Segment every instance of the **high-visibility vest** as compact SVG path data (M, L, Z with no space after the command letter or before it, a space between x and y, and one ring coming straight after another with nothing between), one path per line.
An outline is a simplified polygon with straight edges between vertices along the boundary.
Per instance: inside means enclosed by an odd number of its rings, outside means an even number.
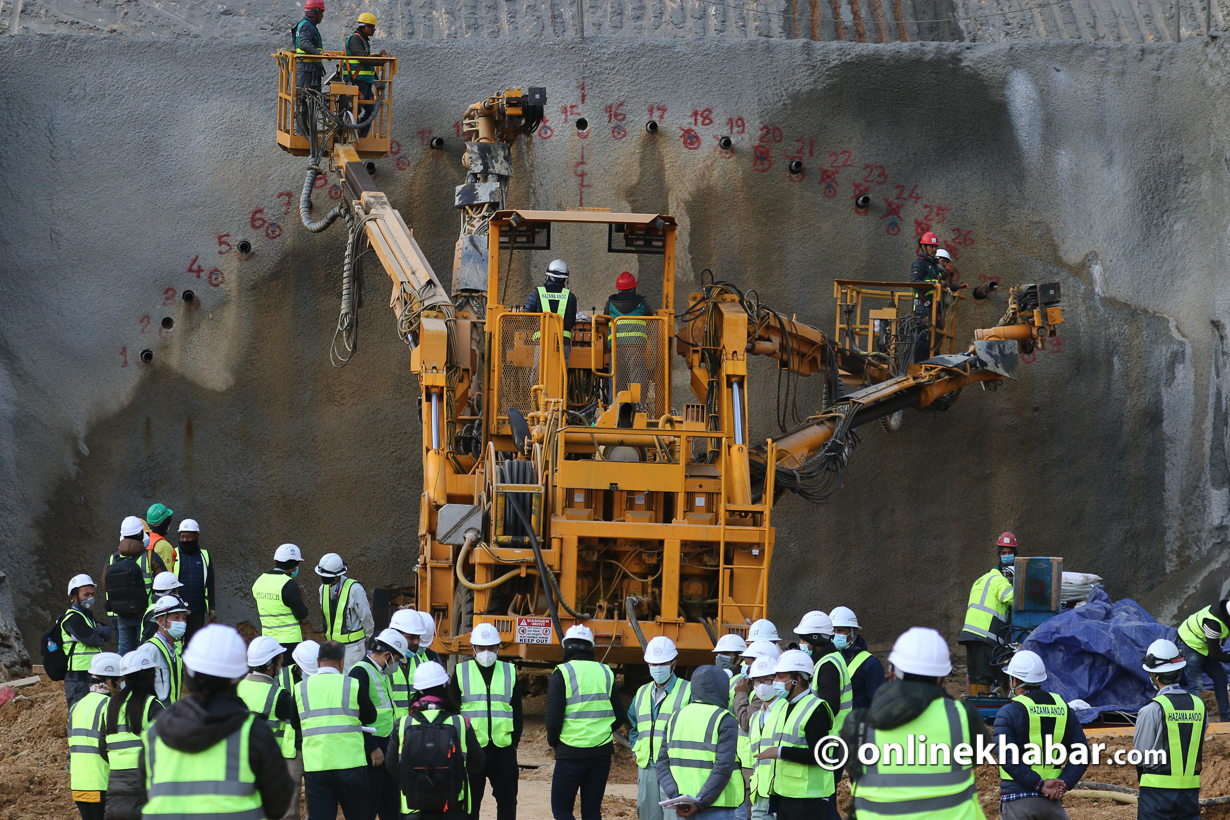
M1220 630L1220 640L1224 641L1230 634L1230 628L1224 620L1212 614L1212 606L1207 606L1186 619L1180 626L1178 630L1178 636L1184 644L1201 654L1207 656L1209 652L1208 640L1204 632L1203 623L1204 619L1212 619L1218 622Z
M1028 718L1029 736L1025 742L1035 744L1038 749L1045 751L1048 738L1054 745L1062 742L1070 714L1068 706L1059 695L1037 690L1014 697L1013 701L1021 705L1025 710ZM1044 761L1029 768L1044 780L1056 779L1062 770L1062 766L1047 766ZM1013 780L1012 776L1000 766L1000 777L1004 780Z
M960 744L970 744L970 731L963 707L947 697L939 697L915 719L892 729L876 730L868 724L865 743L878 745L883 756L890 744L896 744L904 750L921 735L927 736L928 762L906 763L906 752L899 759L893 749L876 764L871 764L852 786L853 804L859 820L913 820L933 817L948 820L982 820L972 765L963 765L952 758L952 751ZM949 759L947 763L937 754L937 764L930 765L931 744L943 742L946 737Z
M69 716L68 735L69 749L70 787L72 791L106 791L109 775L109 763L102 758L100 744L103 733L106 711L110 698L104 694L89 692L75 704Z
M670 717L690 702L690 683L676 677L674 687L662 700L655 715L653 709L653 694L656 684L652 682L644 684L635 695L632 706L635 728L638 735L633 750L638 767L643 769L655 766L663 741L667 724Z
M776 745L773 728L778 718L775 712L786 709L786 701L780 698L775 698L766 709L762 708L751 715L749 722L750 749L752 757L751 791L754 798L769 798L771 795L773 759L759 760L754 756Z
M362 83L373 84L376 80L375 64L371 62L366 62L355 60L344 60L343 65L343 80L348 83ZM362 33L355 31L348 36L345 45L345 53L349 56L370 56L370 41ZM351 51L351 42L354 37L359 37L363 44L363 52Z
M116 732L107 732L106 745L111 771L116 772L136 769L139 763L145 732L152 723L151 712L157 700L153 696L147 697L142 712L142 725L131 730L127 725L127 704L120 708L117 718Z
M995 620L1008 621L1013 598L1013 586L1003 575L997 567L991 570L978 579L972 586L963 630L994 641L997 635L990 630Z
M847 668L849 675L852 680L857 671L866 661L872 657L871 653L866 650L859 650L847 663Z
M358 705L358 684L354 679L343 675L323 672L308 677L295 688L296 702L300 718L304 770L308 772L347 769L366 766L367 761Z
M294 29L294 43L299 62L322 64L322 57L310 55L300 47L300 39L303 35L302 25L307 22L311 27L308 35L312 46L323 51L323 43L314 23L305 17L298 22Z
M694 702L684 706L671 718L667 726L665 749L670 770L681 795L695 796L699 794L716 762L721 718L731 716L727 709L710 704ZM742 806L744 798L744 786L741 771L732 770L732 774L722 791L711 806L730 808Z
M392 734L395 717L395 707L389 678L371 662L370 658L366 657L351 668L361 667L367 672L368 682L368 695L377 712L376 721L371 725L376 729L374 737L387 738Z
M164 705L168 705L180 699L182 691L182 679L183 675L182 654L169 649L157 635L147 642L154 645L167 663L169 668L170 687L168 696Z
M457 670L458 682L461 693L461 703L460 714L468 719L480 746L492 745L501 748L511 747L514 726L513 719L512 696L516 678L516 669L510 662L498 661L494 664L490 686L484 681L479 664L474 660L468 660L460 665Z
M204 587L204 593L206 609L208 611L214 608L209 592L208 577L211 570L211 561L209 551L201 547L200 552L203 565L203 576L202 580ZM176 562L176 567L174 571L178 579L183 580L179 573L183 566L184 562L181 556Z
M609 743L612 738L612 727L615 717L609 696L615 679L612 671L606 664L587 660L573 660L559 666L564 678L566 698L564 723L560 733L560 742L576 748L590 748Z
M821 667L826 664L834 665L838 671L840 683L839 707L833 721L832 734L837 734L852 708L852 675L847 666L843 656L836 650L820 658L816 663L814 668L813 685L818 684Z
M555 313L564 318L566 314L570 293L570 289L564 288L558 293L553 293L546 290L545 286L538 286L537 291L542 312L547 313ZM564 334L565 340L571 340L571 332L565 329ZM535 333L533 339L537 339L539 334Z
M1205 719L1205 706L1201 699L1186 693L1178 694L1159 694L1154 699L1163 709L1166 732L1168 774L1144 773L1140 779L1140 787L1171 789L1200 789L1200 775L1194 771L1202 739L1202 729Z
M288 720L281 720L276 717L276 703L283 688L267 676L254 673L240 681L237 688L237 693L252 713L265 720L278 743L284 758L291 759L295 758L295 730Z
M407 715L411 693L415 691L413 687L413 677L418 665L430 659L422 648L417 652L406 656L403 662L399 664L392 677L392 688L393 698L396 710L395 715L401 717Z
M61 621L61 644L67 659L67 671L88 671L93 656L102 652L102 647L90 647L77 641L65 628L65 624L70 617L79 616L84 619L89 627L96 628L97 622L93 616L74 607L70 607Z
M324 614L325 634L327 640L333 640L345 644L350 644L362 640L366 637L361 625L358 630L350 632L343 632L343 623L351 589L356 582L352 579L346 578L343 582L337 599L333 600L330 593L331 585L327 584L321 585L320 590L321 607Z
M469 753L464 720L460 715L445 713L445 721L454 727L458 734L463 768ZM469 776L461 777L462 785L458 797L458 804L464 804L464 811L456 812L456 816L465 816L471 812L471 797L469 785ZM406 716L398 719L395 729L398 735L400 754L407 754L406 735L408 721L416 719L412 716ZM402 816L416 816L421 812L409 809L404 791L399 789ZM434 722L442 710L431 708L416 713L428 722ZM446 810L451 817L454 813L455 807L446 804Z
M167 571L173 572L177 572L177 560L178 554L173 544L163 536L154 532L150 532L150 540L146 552L156 552L162 560ZM159 551L158 542L166 543L164 549L168 552L169 556L165 555Z
M835 793L834 773L816 765L798 763L778 758L774 760L770 776L772 780L772 793L780 796L796 798L827 798ZM832 713L828 703L808 689L799 700L772 712L773 721L771 734L773 738L772 745L783 747L808 748L805 732L807 723L818 708Z
M193 753L176 750L165 744L158 735L156 725L146 730L146 780L149 799L142 809L142 817L165 817L180 820L187 817L207 817L222 820L264 820L265 815L249 755L249 736L256 716L250 714L239 728L225 739L202 751Z
M282 600L282 592L287 583L291 582L291 577L280 570L261 574L253 584L251 590L257 606L262 635L272 638L283 644L297 643L303 640L301 627L291 610Z
M749 732L739 726L737 746L738 757L741 768L752 768L753 764ZM729 691L728 708L733 714L734 708L735 688L739 681L746 678L746 674L741 671L731 676L729 684Z
M621 312L612 304L608 304L608 309L612 318L621 320L613 322L614 328L614 335L617 343L628 342L648 342L648 321L642 320L625 318L623 317L642 316L647 315L646 305L642 301L637 307L626 313Z

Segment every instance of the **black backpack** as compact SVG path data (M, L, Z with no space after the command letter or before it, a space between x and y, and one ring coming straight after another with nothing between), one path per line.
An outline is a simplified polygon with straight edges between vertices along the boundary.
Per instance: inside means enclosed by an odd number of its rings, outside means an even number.
M142 614L148 606L149 598L146 591L144 575L135 557L113 556L104 573L105 591L105 603L107 612L122 616L132 616Z
M40 642L43 669L48 678L53 681L64 681L68 669L69 657L76 647L76 641L68 654L64 652L62 640L62 623L67 614L58 617L51 627L43 635Z
M447 713L440 711L430 722L419 712L412 713L407 720L399 760L399 778L408 811L433 814L464 815L467 807L459 804L457 798L467 786L465 763L462 758L460 738Z

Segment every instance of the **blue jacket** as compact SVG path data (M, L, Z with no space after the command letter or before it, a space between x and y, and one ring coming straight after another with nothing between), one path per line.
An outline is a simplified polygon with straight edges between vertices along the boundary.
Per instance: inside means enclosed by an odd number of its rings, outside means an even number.
M999 739L1003 735L1007 744L1017 744L1023 758L1024 744L1029 742L1029 719L1024 707L1014 701L1001 708L994 721L994 743L998 747ZM1012 776L1013 780L1000 780L1001 795L1038 792L1043 781L1031 768L1023 763L1001 767ZM1075 746L1088 744L1074 710L1070 710L1062 743L1070 753ZM1089 766L1068 764L1062 770L1059 777L1068 789L1073 789Z
M885 673L883 665L877 657L871 655L861 665L851 678L853 709L869 708L874 694L885 681ZM869 651L866 642L860 634L854 644L841 651L842 656L848 665L860 651Z

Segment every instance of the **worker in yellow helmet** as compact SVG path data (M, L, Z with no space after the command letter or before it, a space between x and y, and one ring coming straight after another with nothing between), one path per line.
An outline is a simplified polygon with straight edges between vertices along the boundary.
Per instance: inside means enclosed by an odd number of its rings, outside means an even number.
M342 64L342 75L345 82L357 86L361 99L373 101L376 78L375 63L356 60L344 60ZM371 56L370 39L374 34L377 23L377 17L368 11L358 15L356 28L346 39L344 51L347 56L366 57ZM361 122L366 120L376 106L369 105L360 107ZM359 137L365 136L370 128L370 123L359 131ZM385 56L385 52L381 52L381 56Z

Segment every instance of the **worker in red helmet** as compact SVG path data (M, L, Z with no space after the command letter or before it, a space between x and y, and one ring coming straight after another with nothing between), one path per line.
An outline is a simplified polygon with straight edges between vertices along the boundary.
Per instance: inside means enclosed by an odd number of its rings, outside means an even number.
M613 394L617 384L621 389L626 385L634 382L642 385L642 402L647 406L656 406L656 384L645 368L646 358L645 354L649 339L649 327L647 322L630 317L651 315L653 311L644 297L637 292L637 280L631 272L625 271L616 278L616 291L608 299L603 313L612 317L613 325L612 338L620 350L627 351L634 345L638 352L616 357L616 374L614 382L607 387Z
M919 236L917 254L912 266L910 278L911 283L927 283L946 284L951 292L957 289L951 282L951 274L941 266L937 253L939 240L935 233L928 231ZM938 334L932 344L931 331L933 324L933 302L939 294L936 289L916 289L913 310L919 334L915 342L914 363L922 362L938 352L940 340ZM943 328L942 310L934 313L934 326Z
M317 27L323 18L324 8L324 0L306 0L304 7L304 17L290 30L292 46L297 56L295 83L297 94L301 99L299 106L299 123L304 136L310 135L308 108L302 99L306 90L320 91L324 73L323 62L319 55L323 55L323 41Z
M1018 553L1018 541L1012 532L1003 532L996 542L996 562L994 567L974 582L968 601L965 623L958 642L966 647L969 695L986 695L996 683L996 673L991 661L993 648L998 644L999 635L1012 619L1014 563Z
M638 281L630 272L624 271L616 278L616 292L608 298L604 313L614 318L629 316L643 316L652 314L652 310L644 297L637 292ZM646 338L645 322L626 321L616 323L616 330L620 339L638 336L642 339Z

